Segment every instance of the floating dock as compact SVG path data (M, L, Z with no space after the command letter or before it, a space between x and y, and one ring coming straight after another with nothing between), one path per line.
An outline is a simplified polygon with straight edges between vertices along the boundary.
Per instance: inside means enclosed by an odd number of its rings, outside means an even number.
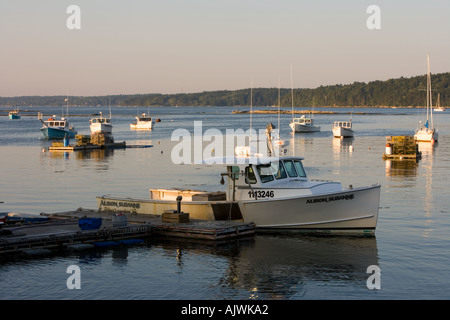
M238 221L223 220L218 221L190 219L186 222L164 222L163 217L163 213L160 215L132 213L126 213L127 221L130 224L150 224L152 235L159 236L196 239L213 240L223 240L250 235L254 235L256 226L252 223L246 223ZM89 210L76 210L76 211L48 214L43 214L51 218L73 218L78 219L83 217L98 218L105 220L110 220L114 217L115 213L109 212Z
M207 221L191 219L183 222L163 222L162 216L145 214L125 214L126 220L125 225L117 226L114 221L115 213L101 212L83 209L73 211L57 213L40 213L49 218L48 222L31 224L26 224L9 226L5 225L0 230L0 256L23 254L30 255L34 254L49 253L62 250L74 250L88 248L134 243L134 240L141 240L156 236L167 238L180 238L197 240L220 241L229 240L246 236L253 236L255 232L255 224L232 221ZM84 230L80 228L79 221L84 218L92 219L101 218L102 222L101 226L97 229Z
M419 160L421 157L421 153L419 150L417 141L414 138L414 136L386 136L386 151L383 155L384 160L390 159L395 160Z
M128 146L125 141L121 142L114 142L113 136L109 134L99 133L88 135L75 135L76 143L73 145L69 145L67 140L63 140L63 142L53 142L52 146L47 149L50 151L64 151L62 152L77 151L93 150L102 149L112 149L135 148L143 148L152 147L152 145L136 145Z

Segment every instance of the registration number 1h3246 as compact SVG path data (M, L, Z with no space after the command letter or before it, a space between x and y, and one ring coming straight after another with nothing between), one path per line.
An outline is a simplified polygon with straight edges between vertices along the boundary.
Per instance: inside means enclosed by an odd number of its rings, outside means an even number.
M256 190L254 191L252 190L248 192L249 197L252 198L273 198L274 196L274 191L272 190Z

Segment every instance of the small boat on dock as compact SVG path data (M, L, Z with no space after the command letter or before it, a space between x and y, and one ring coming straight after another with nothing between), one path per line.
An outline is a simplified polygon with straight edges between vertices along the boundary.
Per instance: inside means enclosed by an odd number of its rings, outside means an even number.
M350 121L335 121L332 128L333 136L337 138L353 137L354 136L354 132L352 128L352 122Z
M135 117L136 120L132 123L130 125L130 129L137 130L152 130L153 124L153 119L144 113L142 113L141 116L139 116Z

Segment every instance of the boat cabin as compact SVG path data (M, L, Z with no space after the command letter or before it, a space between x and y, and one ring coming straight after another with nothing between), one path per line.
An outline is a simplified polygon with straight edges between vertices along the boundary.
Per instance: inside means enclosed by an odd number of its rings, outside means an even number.
M312 125L313 123L313 119L309 118L307 118L303 115L299 118L294 118L292 121L293 124L297 123L303 125Z
M91 124L109 124L111 123L111 119L109 118L104 118L100 117L102 118L92 118L90 121Z
M45 125L49 126L47 127L58 128L64 128L67 126L67 122L66 119L62 118L60 119L62 120L57 120L53 118L49 118L47 121L43 121L45 122Z
M333 123L333 127L339 127L351 129L352 127L352 123L349 121L336 121Z

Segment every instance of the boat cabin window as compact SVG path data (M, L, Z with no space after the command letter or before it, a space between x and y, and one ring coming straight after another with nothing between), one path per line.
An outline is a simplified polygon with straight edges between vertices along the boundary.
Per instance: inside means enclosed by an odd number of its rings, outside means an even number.
M302 164L301 161L296 160L295 162L294 160L295 167L297 172L300 178L301 177L306 177L306 173L305 172Z
M283 162L274 162L274 163L262 165L258 165L257 167L258 173L263 183L273 181L275 176L276 179L282 179L287 178L287 175L284 167L282 163Z
M275 178L278 179L283 179L287 177L285 169L282 162L280 161L276 163L272 163L272 168L273 166L276 171Z
M286 160L288 161L284 161L284 165L287 173L289 177L296 177L298 176L295 168L294 163L292 160Z
M257 170L261 180L262 183L273 181L274 179L272 172L272 168L270 164L265 164L263 165L259 165L257 166Z
M247 166L246 168L245 166L245 182L248 184L255 184L257 182L255 174L252 167L251 166Z

